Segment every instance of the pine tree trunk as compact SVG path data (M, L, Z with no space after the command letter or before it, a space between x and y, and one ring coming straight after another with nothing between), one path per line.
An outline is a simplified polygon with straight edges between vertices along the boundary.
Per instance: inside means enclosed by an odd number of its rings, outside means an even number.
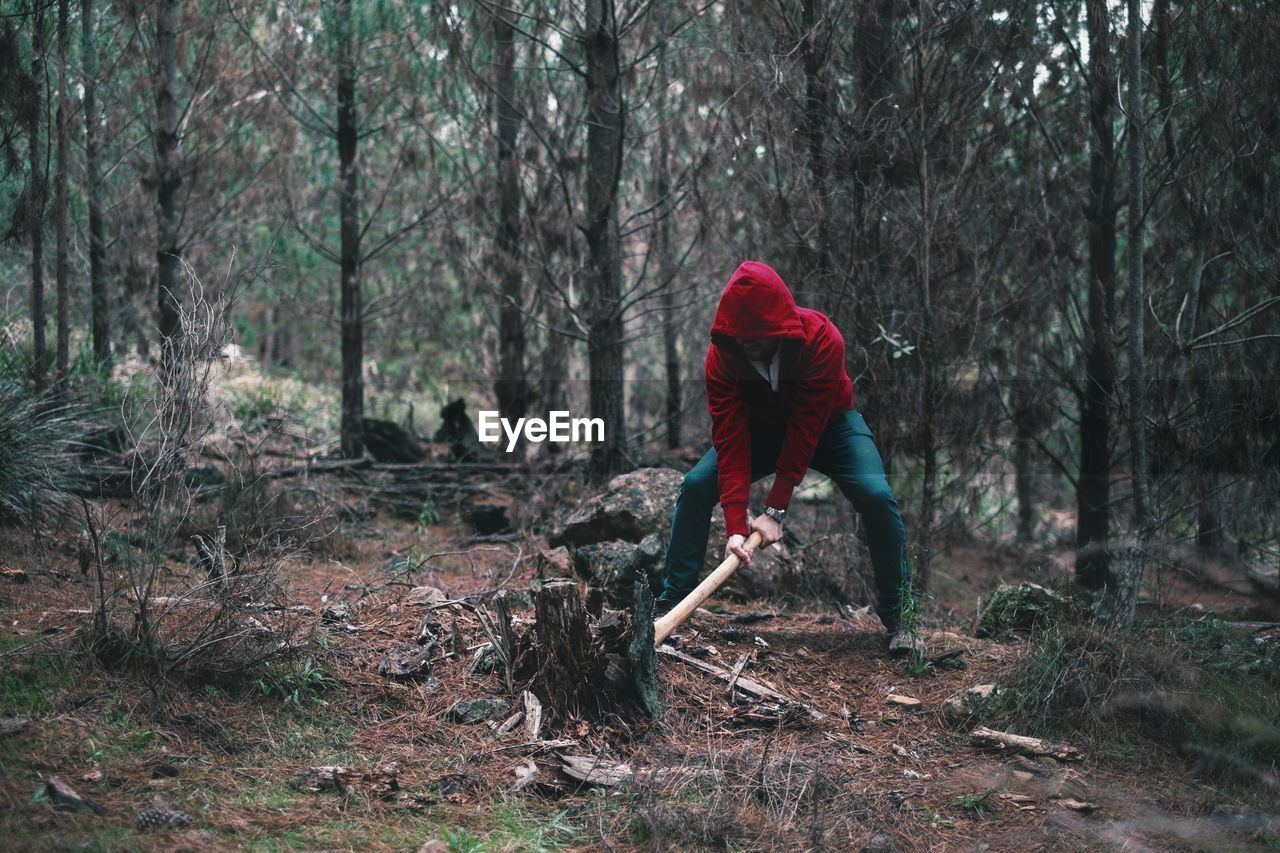
M97 60L93 0L81 0L82 25L81 42L83 68L86 175L86 189L89 225L89 259L92 343L95 361L102 366L110 360L109 298L105 279L104 262L105 244L101 194L101 181L98 144L98 116L96 104Z
M811 191L818 244L812 248L813 272L820 305L830 313L837 296L832 292L830 229L828 221L828 168L825 150L828 121L829 98L823 72L828 48L820 40L820 32L826 32L822 0L804 0L802 6L802 21L801 48L805 79L804 126L807 140Z
M341 449L345 458L360 458L364 452L363 429L363 323L361 299L360 208L357 155L358 130L355 97L355 76L354 39L351 0L339 0L336 39L337 65L337 141L339 156L338 186L340 225L341 325L342 385Z
M158 322L161 339L161 360L164 365L170 365L174 356L173 341L179 330L178 282L180 265L178 192L181 184L179 111L176 98L177 78L176 60L177 34L176 20L177 0L157 0L156 41L157 60L155 81L156 127L154 132L156 151L157 207Z
M669 127L666 108L669 83L665 43L657 48L657 112L659 116L657 161L653 165L659 218L656 235L657 273L661 288L661 306L666 394L665 404L666 444L670 450L681 446L681 419L683 407L680 364L678 352L678 330L675 307L675 266L672 241L672 221L674 214L671 202L669 139Z
M1111 456L1110 451L1110 407L1115 391L1115 371L1111 342L1115 284L1115 259L1114 144L1111 111L1113 81L1110 66L1110 28L1105 0L1087 0L1087 17L1090 52L1088 89L1091 136L1089 201L1087 206L1089 261L1086 330L1085 376L1080 424L1081 438L1081 459L1077 490L1078 515L1077 530L1076 579L1083 587L1094 590L1114 585L1109 549Z
M56 116L57 134L57 169L55 177L56 246L55 271L57 301L56 312L57 335L56 354L56 383L65 389L69 374L69 252L67 164L70 153L70 143L68 125L67 66L66 58L69 23L68 0L58 0L58 104Z
M498 226L496 260L502 300L499 311L499 375L495 390L498 407L505 418L520 418L527 413L529 385L525 372L526 340L523 309L522 278L518 258L520 238L520 194L516 145L521 116L515 106L515 62L514 27L508 12L498 9L494 13L495 84L497 120Z
M1128 403L1134 526L1137 540L1129 549L1124 565L1124 575L1118 584L1118 599L1113 619L1117 624L1128 626L1134 622L1144 568L1144 546L1151 532L1146 434L1146 385L1144 325L1145 312L1143 261L1144 225L1141 34L1142 28L1139 0L1127 0L1127 130L1129 137L1129 176L1127 261L1130 319Z
M40 120L44 107L44 54L45 50L44 3L39 0L32 0L33 25L31 78L33 91L28 119L29 142L31 271L32 280L30 305L33 328L33 352L32 379L37 392L46 389L48 368L46 350L43 263L43 224L46 189L40 128Z
M605 440L592 446L589 470L594 480L604 480L627 469L623 353L623 309L621 295L621 261L617 206L623 151L624 108L619 57L618 26L614 0L588 0L586 5L587 101L587 160L585 237L588 250L588 350L591 417L604 420Z

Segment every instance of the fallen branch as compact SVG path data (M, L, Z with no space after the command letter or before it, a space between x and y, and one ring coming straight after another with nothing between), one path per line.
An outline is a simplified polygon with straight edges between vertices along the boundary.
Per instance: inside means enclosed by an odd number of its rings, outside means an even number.
M770 700L781 703L789 703L803 708L810 718L816 721L826 719L824 715L793 699L753 679L741 676L740 671L736 677L733 671L691 656L664 644L657 648L658 653L678 660L702 671L733 684L734 688L743 693L757 699Z
M1083 755L1079 749L1069 745L1053 743L1036 738L998 731L983 727L978 727L971 732L971 743L980 747L1011 752L1032 757L1045 756L1061 761L1082 761Z

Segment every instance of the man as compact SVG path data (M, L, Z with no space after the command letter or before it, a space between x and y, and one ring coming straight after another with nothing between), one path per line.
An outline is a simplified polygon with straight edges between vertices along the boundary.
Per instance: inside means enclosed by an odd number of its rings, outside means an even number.
M675 510L667 556L665 589L655 604L658 614L667 612L696 586L709 538L711 511L718 499L723 508L728 538L724 551L750 564L753 555L743 547L751 530L760 532L764 548L780 540L791 495L810 467L828 476L856 508L865 523L878 594L877 612L886 629L888 650L903 655L913 649L912 638L899 632L902 609L899 592L910 587L904 527L870 430L854 407L852 383L845 369L843 339L829 318L817 311L797 306L780 276L766 264L748 260L739 266L723 291L710 332L711 341L704 369L714 445L684 478ZM762 513L748 527L747 506L750 483L777 472Z

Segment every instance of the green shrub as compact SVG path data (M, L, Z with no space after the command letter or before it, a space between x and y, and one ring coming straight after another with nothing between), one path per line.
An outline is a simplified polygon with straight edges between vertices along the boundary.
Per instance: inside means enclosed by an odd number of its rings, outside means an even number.
M71 406L56 402L50 394L33 394L16 382L0 379L0 521L14 522L33 528L60 515L71 502L79 483L79 466L74 437L78 432L78 420Z

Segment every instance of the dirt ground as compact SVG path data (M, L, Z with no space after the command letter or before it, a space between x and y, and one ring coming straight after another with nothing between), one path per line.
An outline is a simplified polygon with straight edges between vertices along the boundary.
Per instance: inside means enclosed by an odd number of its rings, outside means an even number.
M28 531L0 528L0 566L22 570L26 580L0 577L0 646L4 651L0 717L29 716L26 729L0 738L0 826L7 849L416 849L435 840L438 850L852 849L857 850L1262 850L1280 844L1280 832L1230 831L1208 817L1237 796L1196 775L1183 757L1127 741L1081 745L1083 761L1061 763L981 750L942 717L943 703L974 685L1001 682L1025 652L1024 644L973 638L974 604L1001 580L1051 582L1069 569L1064 560L975 543L938 555L935 594L924 610L924 636L933 665L915 667L887 657L875 618L847 617L820 602L800 606L772 601L714 602L678 631L675 646L726 668L775 688L813 712L778 720L732 700L725 682L669 657L658 661L666 712L660 722L602 717L559 720L534 743L520 726L499 734L506 712L475 724L450 723L445 714L459 699L513 700L497 675L472 672L471 650L486 639L471 606L499 588L526 592L535 579L539 538L478 541L459 523L418 524L375 515L325 558L295 559L284 567L292 602L317 614L337 602L349 603L355 618L320 625L302 663L274 684L165 685L153 691L132 671L109 671L90 660L82 644L95 584L81 572L75 535L64 531L34 541ZM451 603L436 610L445 631L467 649L434 662L429 677L395 681L378 675L378 664L389 645L412 641L426 608L410 596L418 586L436 586ZM1244 594L1163 575L1152 590L1165 606L1230 613L1244 606ZM294 786L294 773L329 764L365 772L398 763L397 790L387 795L360 778L318 794ZM590 756L604 766L624 765L622 785L583 785L559 773L561 754ZM187 826L139 830L135 821L158 795L168 795L190 818ZM52 775L98 805L100 813L62 810L43 792ZM388 572L388 559L409 555L422 566L410 575ZM528 630L532 607L516 607L517 630ZM896 705L889 696L910 696L919 707ZM186 567L175 563L172 583L182 583ZM548 738L572 743L551 749Z

